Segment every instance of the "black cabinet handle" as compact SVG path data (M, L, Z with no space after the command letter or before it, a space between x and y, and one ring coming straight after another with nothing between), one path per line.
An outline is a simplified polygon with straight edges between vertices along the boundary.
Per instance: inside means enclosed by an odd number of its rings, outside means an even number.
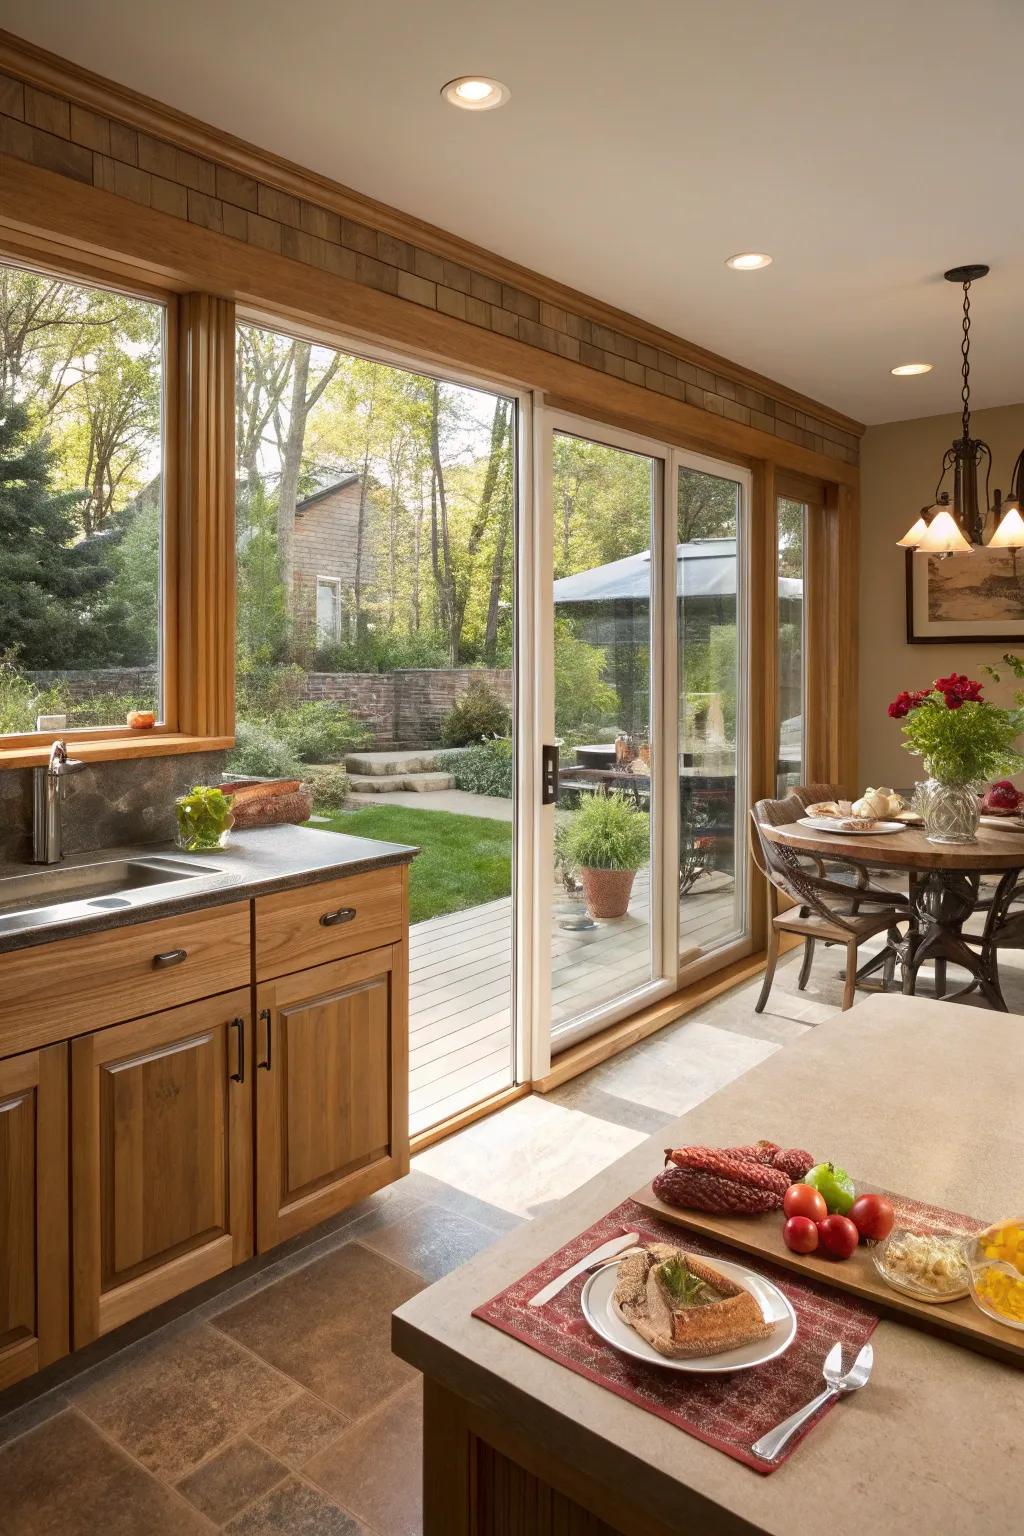
M237 1070L229 1076L232 1082L244 1083L245 1077L245 1039L244 1032L245 1028L244 1021L241 1017L237 1017L231 1021L230 1027L237 1031Z
M153 955L153 967L159 969L168 968L182 963L187 959L188 951L181 948Z
M257 1061L257 1069L271 1070L272 1056L272 1038L271 1013L269 1009L264 1009L259 1012L259 1021L265 1025L266 1033L265 1038L266 1042L265 1059Z
M348 907L342 907L334 911L325 913L320 916L319 921L321 926L327 927L350 922L358 915L356 909Z

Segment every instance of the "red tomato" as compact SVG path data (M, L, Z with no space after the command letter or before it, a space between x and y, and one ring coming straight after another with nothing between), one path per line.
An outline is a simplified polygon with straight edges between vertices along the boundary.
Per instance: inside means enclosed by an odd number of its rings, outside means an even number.
M894 1211L890 1202L883 1196L876 1194L864 1194L856 1198L848 1214L849 1218L857 1228L862 1238L879 1241L889 1235L894 1223Z
M817 1229L821 1245L830 1256L839 1259L848 1259L858 1248L860 1235L856 1226L848 1217L833 1213L817 1224Z
M805 1215L793 1215L786 1221L783 1230L783 1237L787 1246L791 1251L804 1254L813 1252L819 1246L819 1234L818 1227L814 1221Z
M805 1217L816 1223L827 1218L828 1210L824 1197L818 1190L804 1183L793 1183L786 1192L783 1201L784 1214L788 1217Z

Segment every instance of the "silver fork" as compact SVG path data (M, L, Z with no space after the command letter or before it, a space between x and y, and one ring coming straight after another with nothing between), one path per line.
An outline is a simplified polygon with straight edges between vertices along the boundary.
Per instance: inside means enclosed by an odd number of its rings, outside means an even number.
M873 1347L868 1343L862 1348L850 1370L844 1374L842 1368L842 1346L837 1341L828 1353L823 1366L823 1375L828 1387L810 1402L783 1421L752 1445L751 1451L762 1460L770 1461L776 1458L802 1426L806 1423L830 1400L861 1388L869 1381L873 1365Z

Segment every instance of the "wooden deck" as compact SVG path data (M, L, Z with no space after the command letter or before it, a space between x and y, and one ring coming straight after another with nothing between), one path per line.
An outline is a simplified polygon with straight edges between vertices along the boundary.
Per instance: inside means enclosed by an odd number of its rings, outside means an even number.
M415 1134L511 1084L513 1071L512 996L513 964L512 901L509 897L413 925L410 932L410 1130ZM554 906L552 1022L554 1027L649 980L649 877L644 870L638 876L627 916L578 931L561 927L562 920L584 912L582 902L557 893ZM680 906L683 944L697 946L730 925L734 899L731 880L710 890L690 892Z

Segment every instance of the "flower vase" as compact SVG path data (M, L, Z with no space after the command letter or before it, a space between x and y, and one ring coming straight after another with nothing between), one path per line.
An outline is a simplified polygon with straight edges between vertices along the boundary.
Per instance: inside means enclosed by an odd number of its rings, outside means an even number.
M948 784L930 777L926 782L917 785L913 799L913 808L922 816L927 841L939 844L969 844L977 841L977 832L980 821L980 807L976 790L969 784Z

